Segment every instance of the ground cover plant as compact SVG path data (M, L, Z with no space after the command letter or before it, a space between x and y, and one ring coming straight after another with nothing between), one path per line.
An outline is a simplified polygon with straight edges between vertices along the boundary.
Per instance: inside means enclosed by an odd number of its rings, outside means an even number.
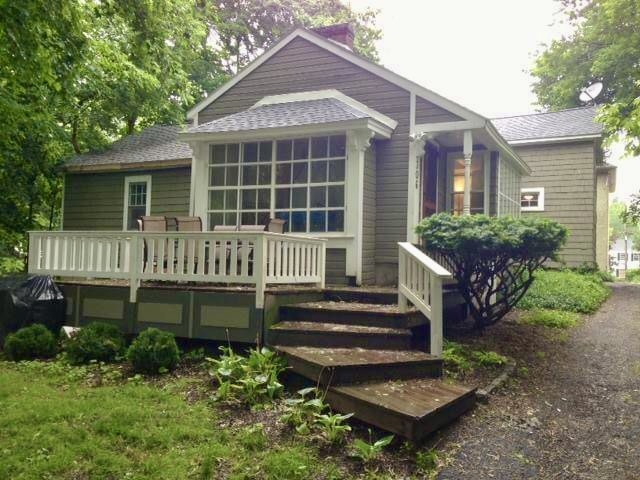
M640 283L640 269L630 269L626 272L625 277L625 279L630 282L636 283Z
M54 336L44 325L39 324L35 324L30 326L22 328L16 332L8 335L5 340L4 345L4 351L9 359L17 361L38 358L49 358L55 356L57 349L57 342Z
M610 293L610 289L599 276L591 274L582 274L568 270L546 270L537 272L535 280L529 290L518 304L519 309L548 309L561 310L579 313L594 313L608 297Z
M505 365L509 362L509 358L491 350L484 350L476 349L461 343L445 340L443 348L443 357L445 369L449 375L456 377L460 375L468 374L478 367L482 367L491 369Z
M548 259L553 259L567 237L567 229L556 222L542 218L491 217L483 215L455 216L444 212L424 219L416 228L416 233L420 234L425 250L439 255L457 283L458 289L468 306L476 328L481 329L502 319L523 297L534 281L534 274Z
M94 322L82 328L71 336L72 337L64 341L63 347L68 359L71 363L78 364L88 363L92 361L113 362L124 352L125 344L124 336L117 326L99 322Z
M533 310L523 311L519 318L522 323L542 326L551 328L564 329L573 327L580 321L580 315L574 312L568 311L544 309L531 309Z

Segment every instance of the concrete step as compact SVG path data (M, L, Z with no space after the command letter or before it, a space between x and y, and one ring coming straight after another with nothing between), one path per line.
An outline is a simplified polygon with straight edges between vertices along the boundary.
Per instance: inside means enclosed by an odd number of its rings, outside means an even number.
M355 417L363 421L416 442L460 416L475 405L475 389L453 384L442 380L427 378L376 382L329 387L326 398L332 409L345 413L354 413Z
M333 323L294 321L282 321L270 327L267 340L270 345L293 346L331 347L339 348L344 347L356 347L374 349L407 350L411 348L412 338L412 330L399 328L389 328Z
M378 350L358 348L323 348L304 346L290 346L276 345L275 349L285 355L288 364L293 371L315 382L319 382L325 385L339 385L374 381L431 377L441 377L443 360L418 350Z
M294 304L280 307L280 319L284 321L298 321L328 323L337 323L351 325L358 325L387 328L412 328L429 322L420 312L412 308L406 313L401 313L397 305L361 303L355 302L319 301Z

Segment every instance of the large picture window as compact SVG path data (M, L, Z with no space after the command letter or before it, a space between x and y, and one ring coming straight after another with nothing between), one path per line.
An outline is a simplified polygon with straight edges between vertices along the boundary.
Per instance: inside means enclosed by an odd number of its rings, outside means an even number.
M470 197L471 201L470 210L470 214L478 214L485 213L485 164L484 157L472 157L471 168L471 183L470 187L471 193ZM451 212L455 215L462 215L464 210L465 172L465 160L460 158L450 160L452 180L450 191L450 206Z
M208 205L210 230L216 225L265 225L271 216L285 220L285 232L344 232L344 222L346 141L344 135L335 135L237 144L211 145L209 161L209 196Z

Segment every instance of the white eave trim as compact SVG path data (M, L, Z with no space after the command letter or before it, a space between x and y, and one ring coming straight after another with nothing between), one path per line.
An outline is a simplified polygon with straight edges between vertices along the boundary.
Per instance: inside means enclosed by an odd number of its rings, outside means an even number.
M359 119L355 120L282 127L265 128L250 130L215 132L184 132L179 134L183 141L208 141L212 142L221 141L227 142L236 141L247 141L268 140L333 132L338 133L350 130L367 129L373 132L377 138L386 139L390 138L393 130L373 119Z
M317 100L331 98L335 99L353 108L358 110L390 128L394 131L398 124L397 121L340 92L335 89L327 89L325 90L320 90L268 96L263 98L251 107L252 108L268 105Z
M585 140L598 139L602 137L602 134L589 134L585 135L581 135L558 137L548 137L529 139L518 140L508 141L509 145L515 145L513 146L534 144L549 143L564 143L568 142Z
M247 76L253 71L282 49L295 38L300 37L372 73L453 113L467 120L486 120L482 116L458 104L399 75L361 57L340 45L321 36L301 28L298 28L282 39L263 54L257 58L226 83L210 94L187 113L187 118L195 119L197 114Z

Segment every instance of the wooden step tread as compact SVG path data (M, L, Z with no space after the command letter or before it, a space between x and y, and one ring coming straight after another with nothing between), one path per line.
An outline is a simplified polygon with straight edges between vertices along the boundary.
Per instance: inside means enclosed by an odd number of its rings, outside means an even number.
M270 330L282 331L284 330L289 331L330 334L349 334L372 335L401 336L411 336L411 330L400 328L392 328L334 323L311 322L299 321L281 321L271 326Z
M379 304L336 301L326 300L324 301L300 303L289 305L283 308L294 310L308 310L353 313L367 313L379 315L391 315L395 316L399 315L412 314L418 310L411 308L405 313L400 312L398 305L388 304Z
M415 350L381 350L367 349L355 347L349 348L326 348L303 346L276 346L274 348L283 353L303 359L310 362L316 363L325 367L344 366L369 365L374 366L384 364L404 363L423 362L427 361L442 362L439 358L423 352Z

